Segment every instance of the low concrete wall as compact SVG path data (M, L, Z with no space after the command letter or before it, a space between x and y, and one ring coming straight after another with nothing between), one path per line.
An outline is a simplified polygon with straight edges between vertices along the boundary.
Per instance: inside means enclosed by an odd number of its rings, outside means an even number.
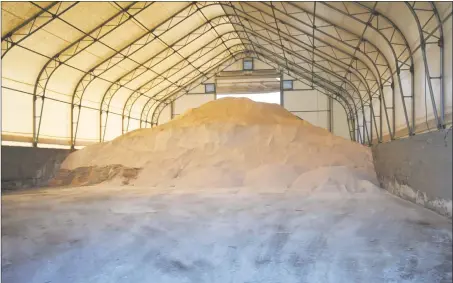
M1 166L2 164L1 173L2 173L1 180L2 189L11 189L35 187L46 186L48 181L52 178L60 167L61 164L70 152L70 150L26 147L6 146L1 146Z
M372 148L375 168L377 175L382 187L396 195L426 207L450 218L452 217L452 131L437 131L436 132L426 133L403 139L377 145Z

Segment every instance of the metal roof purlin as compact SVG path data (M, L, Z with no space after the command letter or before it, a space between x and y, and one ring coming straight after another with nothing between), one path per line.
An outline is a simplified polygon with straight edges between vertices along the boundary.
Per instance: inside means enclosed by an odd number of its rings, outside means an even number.
M70 123L71 145L76 145L79 126L84 122L82 107L92 102L90 94L99 96L99 139L104 141L109 112L122 105L122 134L129 130L129 120L139 115L140 124L156 124L162 109L197 84L211 78L226 64L245 57L257 58L283 73L293 76L315 89L338 99L347 113L351 136L364 143L383 142L383 126L390 140L394 140L398 126L398 136L415 134L415 117L422 117L424 113L416 113L415 96L423 95L422 82L415 81L415 76L426 79L429 109L424 116L433 115L438 130L445 127L445 111L450 102L446 97L445 76L449 76L449 70L444 70L445 48L452 50L448 40L444 47L443 25L452 15L452 5L442 5L431 2L413 2L392 6L379 2L366 3L360 2L335 3L331 2L188 2L169 7L151 2L109 3L107 8L93 14L87 23L80 22L75 11L89 11L90 3L62 2L39 3L32 2L4 8L13 20L13 28L2 37L2 63L14 64L13 59L24 52L32 52L30 61L41 62L38 70L24 74L24 83L34 84L32 124L33 146L37 146L41 135L47 132L47 101L56 92L67 94L67 87L72 94ZM405 13L403 18L414 23L413 28L406 27L396 13L388 12L389 7L396 7ZM164 12L155 19L138 18L140 13L147 9L147 17L160 10ZM58 41L51 49L39 52L48 45L46 34ZM68 83L59 81L70 67ZM134 23L133 35L121 36ZM412 42L420 40L420 45L410 47L406 37ZM414 54L420 54L420 64L414 65ZM449 8L440 15L438 9ZM72 31L63 36L66 27ZM14 76L16 69L7 70Z
M68 11L75 6L78 2L71 3L69 2L53 2L44 8L32 2L32 3L41 10L40 12L28 19L18 26L6 34L2 39L2 52L1 59L14 47L54 20ZM63 9L61 9L63 5L69 5ZM44 22L40 21L42 19L46 19ZM50 11L55 9L56 7L56 11Z

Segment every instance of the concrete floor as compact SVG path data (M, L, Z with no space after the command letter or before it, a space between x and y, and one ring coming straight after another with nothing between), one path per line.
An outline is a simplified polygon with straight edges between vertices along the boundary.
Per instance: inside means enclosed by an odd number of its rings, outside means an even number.
M308 282L452 282L452 225L450 221L432 212L383 192L355 194L336 191L312 193L291 190L271 189L258 191L249 189L169 190L128 187L96 187L32 190L3 194L2 211L2 283L12 283L131 282L192 282L196 283Z

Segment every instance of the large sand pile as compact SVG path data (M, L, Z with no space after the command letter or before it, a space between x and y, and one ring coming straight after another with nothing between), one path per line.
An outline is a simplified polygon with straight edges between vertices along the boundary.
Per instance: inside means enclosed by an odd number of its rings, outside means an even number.
M176 187L234 187L238 186L259 187L302 187L314 189L323 184L341 184L352 190L367 188L377 183L373 166L371 152L369 148L334 135L323 129L302 120L275 104L259 103L243 98L226 98L207 103L198 108L191 110L170 122L155 128L137 130L119 137L112 141L87 147L71 154L62 164L62 168L70 171L82 167L104 167L114 165L121 165L127 168L142 168L136 179L128 182L133 185Z

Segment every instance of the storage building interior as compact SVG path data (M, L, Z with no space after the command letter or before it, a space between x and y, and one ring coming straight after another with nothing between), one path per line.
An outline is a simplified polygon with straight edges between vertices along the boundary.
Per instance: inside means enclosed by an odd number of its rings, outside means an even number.
M245 282L448 282L452 280L452 182L453 28L452 2L83 2L2 2L2 110L2 279L6 282L152 282Z

